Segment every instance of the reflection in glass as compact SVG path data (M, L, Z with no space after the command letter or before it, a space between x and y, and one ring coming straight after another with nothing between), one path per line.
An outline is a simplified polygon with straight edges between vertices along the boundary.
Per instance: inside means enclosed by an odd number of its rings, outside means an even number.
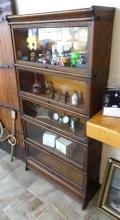
M51 109L46 108L34 103L27 101L24 100L22 101L23 105L23 113L45 124L48 124L56 128L57 127L58 129L58 127L63 131L65 131L71 134L74 134L78 139L78 137L82 139L85 138L85 120L81 118L78 118L68 114L68 113L63 112L60 110L59 112Z
M108 197L107 201L107 205L117 211L120 212L120 170L119 168L115 168L114 171L111 184Z
M22 60L27 61L27 60L44 64L48 64L52 65L63 66L80 68L84 68L86 67L87 59L87 53L88 31L88 27L65 27L63 28L37 28L23 29L19 30L15 29L15 35L22 35L21 38L22 40L23 38L26 43L26 48L25 50L25 45L23 45L23 50L25 51L19 51L19 44L23 44L24 43L20 41L18 45L16 41L17 53L17 57Z
M83 165L84 157L84 151L82 147L81 148L82 144L81 143L77 143L74 141L69 140L66 138L64 138L60 135L56 134L52 131L48 131L47 129L39 127L31 123L27 122L26 123L26 138L31 142L36 144L43 148L48 150L53 153L59 155L59 156L67 159L81 165L82 163Z

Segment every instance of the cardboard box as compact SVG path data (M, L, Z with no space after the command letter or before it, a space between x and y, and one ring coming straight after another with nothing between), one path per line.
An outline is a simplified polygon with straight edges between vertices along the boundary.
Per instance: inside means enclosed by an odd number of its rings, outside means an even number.
M64 138L58 138L56 141L56 149L58 150L65 155L65 156L70 157L72 152L75 148L76 147L74 143L71 141Z
M53 133L49 132L45 132L43 135L43 145L49 146L50 147L55 148L56 141L57 137L58 136Z

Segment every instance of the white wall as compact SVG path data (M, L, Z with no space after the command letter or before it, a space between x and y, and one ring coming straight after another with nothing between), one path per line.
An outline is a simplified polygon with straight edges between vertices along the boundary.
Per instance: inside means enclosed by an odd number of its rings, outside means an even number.
M89 7L93 5L100 5L116 7L120 7L120 1L118 0L106 0L108 1L102 0L83 0L85 1L77 0L33 0L16 0L18 8L18 12L19 14L34 13L44 12L53 11L72 9L82 8L87 7Z
M52 11L64 10L81 8L93 6L91 5L99 5L116 7L117 8L114 21L113 35L112 44L111 58L108 85L112 85L119 86L120 88L120 1L118 0L106 0L108 1L102 0L83 0L85 1L77 0L33 0L16 0L16 4L18 9L18 14L25 14L36 13ZM101 165L100 179L100 183L102 183L102 181L106 165L107 160L109 157L113 157L117 159L120 159L120 150L118 150L110 146L103 144L102 158Z

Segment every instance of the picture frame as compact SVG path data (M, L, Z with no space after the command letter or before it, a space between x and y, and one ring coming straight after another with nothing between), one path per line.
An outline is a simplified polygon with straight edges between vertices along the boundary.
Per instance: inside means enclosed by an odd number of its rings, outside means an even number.
M116 160L112 158L109 158L107 165L105 174L104 178L100 192L98 200L98 204L97 205L99 209L108 215L112 218L116 220L116 219L120 219L120 161Z
M120 89L118 88L106 88L105 91L103 101L103 115L107 116L120 117Z

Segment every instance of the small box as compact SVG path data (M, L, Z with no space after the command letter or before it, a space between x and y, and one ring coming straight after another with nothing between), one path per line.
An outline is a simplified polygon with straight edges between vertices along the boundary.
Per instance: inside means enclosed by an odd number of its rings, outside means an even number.
M45 145L51 147L51 148L55 148L56 141L57 137L58 136L50 132L45 132L43 135L43 145Z
M69 140L68 140L64 138L58 138L56 141L56 149L58 150L66 156L69 157L71 156L71 153L75 148L76 147L74 143Z

